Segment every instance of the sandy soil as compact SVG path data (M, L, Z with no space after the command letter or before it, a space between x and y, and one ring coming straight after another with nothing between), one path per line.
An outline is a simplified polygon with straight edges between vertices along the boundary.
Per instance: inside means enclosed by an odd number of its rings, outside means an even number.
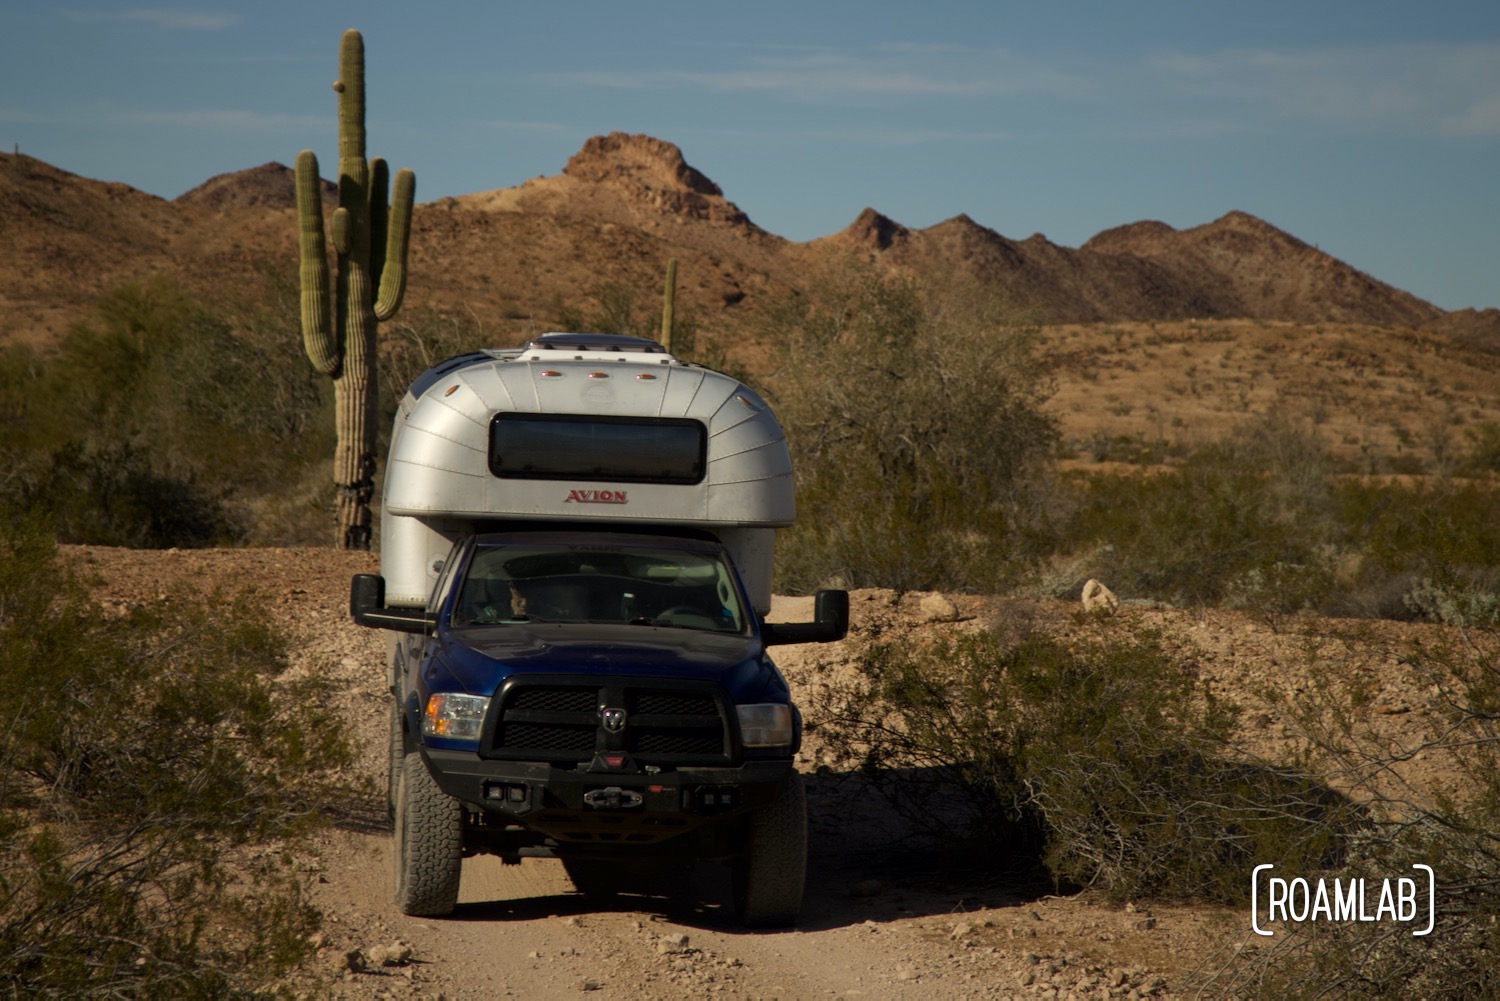
M813 827L810 878L803 918L791 931L751 933L736 927L724 872L705 866L650 895L630 896L604 911L584 899L551 859L507 867L488 857L465 861L459 910L448 919L405 918L391 904L389 835L384 822L385 698L381 634L351 625L346 612L349 574L376 569L375 557L318 548L149 552L75 547L68 551L93 578L103 602L125 603L169 592L180 581L204 592L254 589L297 642L296 670L329 673L344 683L341 708L357 746L370 797L302 851L310 892L325 916L322 946L305 987L312 995L351 998L618 997L871 998L1112 997L1179 996L1194 972L1213 968L1234 948L1256 948L1246 915L1220 908L1117 905L1083 895L1059 895L977 879L902 845L851 777L817 767L815 745L803 749ZM1269 688L1297 696L1313 662L1378 681L1371 723L1398 738L1422 725L1427 694L1406 672L1399 654L1425 628L1385 623L1259 622L1240 616L1127 606L1120 612L1166 630L1189 668L1216 690L1250 700ZM1068 630L1075 606L1065 603L991 603L972 598L865 591L854 594L851 639L828 648L778 648L778 661L798 692L808 693L874 635L916 642L946 630L982 628L998 615L1028 615L1044 628ZM1256 703L1246 740L1273 756L1292 734L1273 706ZM774 618L805 618L801 602L779 602ZM1414 782L1431 781L1439 768L1419 760L1412 764Z

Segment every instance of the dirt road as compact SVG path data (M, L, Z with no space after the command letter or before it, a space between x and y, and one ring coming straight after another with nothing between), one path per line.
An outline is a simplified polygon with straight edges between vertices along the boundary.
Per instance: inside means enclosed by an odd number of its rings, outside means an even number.
M72 550L106 602L129 602L167 592L183 581L199 592L257 590L296 642L295 670L331 674L341 681L343 715L360 750L358 773L369 795L300 855L311 895L326 917L311 992L347 998L615 997L870 998L1129 997L1177 995L1194 969L1211 968L1225 948L1255 947L1245 915L1208 907L1132 907L985 882L903 844L858 776L833 774L804 752L813 833L806 907L796 929L746 933L734 921L725 872L711 865L669 877L651 894L624 896L604 910L574 891L559 864L547 859L506 867L491 857L465 860L459 908L449 919L403 917L391 902L390 836L385 825L384 790L387 712L382 635L351 625L346 613L349 574L375 569L374 557L317 548L146 552L87 548ZM1284 675L1299 638L1278 636L1241 617L1183 616L1177 627L1192 636L1209 683L1242 688ZM971 600L860 591L853 605L855 633L972 628L980 618ZM797 690L816 683L814 657L824 650L780 647L777 659ZM1392 689L1389 703L1416 702L1415 693ZM1274 736L1277 721L1264 716L1259 725ZM806 613L794 607L772 616L791 619Z

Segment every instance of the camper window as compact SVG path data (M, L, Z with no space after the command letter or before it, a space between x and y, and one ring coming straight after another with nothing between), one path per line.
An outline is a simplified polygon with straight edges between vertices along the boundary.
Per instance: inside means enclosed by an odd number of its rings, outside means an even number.
M502 478L545 479L581 479L678 484L701 483L705 472L706 430L702 422L684 418L633 418L505 412L496 415L491 424L489 458L491 473Z

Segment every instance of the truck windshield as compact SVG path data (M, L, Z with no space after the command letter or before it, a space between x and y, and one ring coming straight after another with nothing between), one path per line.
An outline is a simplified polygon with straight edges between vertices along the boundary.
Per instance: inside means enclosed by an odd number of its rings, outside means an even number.
M641 546L590 546L505 544L479 546L470 560L451 616L454 625L542 622L624 623L743 634L747 623L729 565L716 553Z

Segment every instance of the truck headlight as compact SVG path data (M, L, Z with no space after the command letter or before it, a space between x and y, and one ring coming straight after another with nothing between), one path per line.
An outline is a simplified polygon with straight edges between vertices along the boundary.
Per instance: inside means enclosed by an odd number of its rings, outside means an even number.
M791 706L784 704L753 704L736 706L743 743L745 747L775 747L790 746L793 740L793 726Z
M423 717L422 730L424 736L446 739L478 742L489 701L489 697L453 693L436 693L429 697Z

